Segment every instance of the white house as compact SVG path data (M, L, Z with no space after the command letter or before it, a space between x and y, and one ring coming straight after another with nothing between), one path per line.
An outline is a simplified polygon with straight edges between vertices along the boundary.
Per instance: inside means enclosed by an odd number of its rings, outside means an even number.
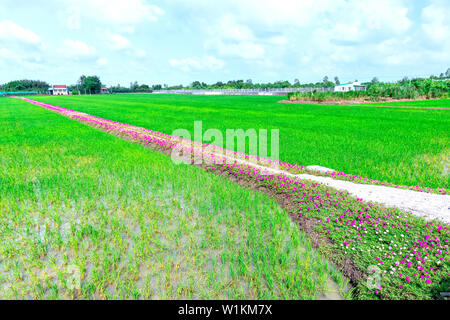
M364 91L366 90L366 86L361 84L360 82L351 82L353 83L348 83L337 85L335 86L334 91L335 92L339 92L358 91Z
M68 95L72 93L68 90L68 89L66 85L53 85L49 90L49 94L52 95Z

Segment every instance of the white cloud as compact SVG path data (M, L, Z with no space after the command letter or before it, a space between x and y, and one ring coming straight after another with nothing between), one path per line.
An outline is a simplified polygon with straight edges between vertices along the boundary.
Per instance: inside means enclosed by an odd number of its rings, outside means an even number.
M209 39L205 40L205 47L208 49L215 49L219 55L224 56L238 57L246 59L254 59L262 57L264 54L264 49L262 45L258 43L259 41L254 35L252 31L248 26L236 22L234 17L230 15L224 15L214 26L214 23L208 30Z
M265 51L263 46L254 42L249 41L235 42L225 42L219 39L215 40L210 40L205 43L206 48L212 48L216 50L220 56L239 57L245 59L255 59L260 58L264 55Z
M164 12L162 9L155 5L147 4L147 2L143 0L66 0L70 5L79 8L81 16L86 16L90 18L108 23L117 24L136 24L143 21L157 21L159 16L161 16Z
M31 1L26 8L15 6L14 0L0 0L0 12L5 14L0 20L0 60L3 78L21 75L18 65L35 64L53 70L41 75L53 77L58 68L58 75L69 77L69 73L114 65L118 67L105 73L112 77L133 77L139 80L148 79L148 70L153 70L156 77L174 77L164 81L191 81L191 74L183 75L179 72L165 73L168 58L173 69L193 72L198 80L205 73L205 80L219 77L248 78L271 81L280 79L321 80L326 73L330 78L337 75L344 81L362 77L361 72L368 77L398 74L436 74L442 68L446 69L450 60L450 8L450 0L252 0L213 1L209 0L128 0L48 0L44 4ZM34 75L34 65L27 70ZM163 19L159 25L150 22ZM53 50L45 50L44 44Z
M315 57L314 61L331 58L341 63L350 63L362 57L354 47L369 46L394 35L402 37L410 30L412 23L408 16L410 6L406 0L391 1L387 0L280 0L231 0L222 2L199 0L193 6L181 0L172 0L171 2L181 14L198 24L196 30L205 30L204 48L215 52L219 57L238 58L254 63L275 59L284 60L287 54L296 55L302 54ZM278 69L278 65L270 64ZM298 57L298 61L303 57Z
M67 27L71 30L77 30L81 28L81 17L80 8L76 6L71 6L66 10L65 14L65 18Z
M203 70L216 71L221 69L225 66L225 62L212 56L206 56L201 58L195 58L173 59L169 60L169 64L173 67L179 68L183 71L187 72L197 70Z
M135 27L130 25L125 25L120 28L123 33L131 34L135 32Z
M14 53L9 50L5 48L0 48L0 58L7 60L16 60L17 58L17 57Z
M40 71L44 67L43 63L43 59L39 56L35 56L34 54L28 54L22 53L18 54L17 51L13 51L6 48L0 48L0 66L7 68L14 68L13 72L17 70L26 69L32 70L32 72L36 72L39 68ZM10 78L7 80L11 80Z
M30 30L26 29L19 25L9 20L0 21L0 64L6 68L14 66L14 68L30 68L34 69L42 67L42 59L40 55L43 49L45 51L45 47L39 35Z
M28 44L37 45L41 45L41 38L34 32L24 28L17 24L13 22L8 20L0 21L0 39L5 40L13 40Z
M305 0L301 1L295 0L280 0L276 1L270 0L249 0L245 1L233 0L228 2L229 5L233 7L236 14L242 21L247 21L250 23L263 24L267 26L284 25L302 26L307 24L314 20L317 13L325 10L336 3L341 1L339 0Z
M122 35L113 33L108 30L106 34L107 40L108 38L109 47L114 50L121 50L129 47L130 43L128 39Z
M108 61L106 58L98 58L96 62L98 66L103 66L107 65Z
M194 15L210 16L209 22L221 23L224 19L220 17L224 14L229 16L228 20L245 21L247 25L257 26L280 30L280 27L303 27L320 26L324 24L333 24L337 22L346 22L351 25L360 20L363 27L378 30L386 28L395 31L406 31L412 24L407 16L408 10L408 1L404 0L327 0L245 0L231 0L219 2L215 1L201 0L196 1L195 6L183 0L172 0L173 5Z
M342 19L348 19L352 22L358 21L361 23L361 27L365 29L379 32L382 31L387 31L391 33L400 34L407 31L411 26L411 21L407 15L409 10L405 1L401 0L396 1L388 0L379 0L375 1L369 0L364 1L358 0L353 0L341 7L347 11L343 11ZM339 12L338 10L335 14Z
M267 40L268 43L276 45L284 45L288 43L288 37L283 35L281 36L277 36L269 37Z
M139 58L143 58L147 56L147 52L146 51L142 49L138 49L137 51L136 49L136 53L135 51L137 57Z
M422 11L422 17L423 21L422 28L425 33L428 37L436 43L448 42L450 35L450 3L446 1L433 0L429 6L425 7Z
M58 50L58 54L59 53L65 56L78 59L81 58L89 58L94 57L96 53L96 49L95 48L90 46L84 42L79 40L66 39L62 41L62 45L61 46Z
M222 39L240 41L245 41L254 40L254 36L252 30L247 26L236 22L233 16L229 15L224 15L210 33L213 33L220 36Z

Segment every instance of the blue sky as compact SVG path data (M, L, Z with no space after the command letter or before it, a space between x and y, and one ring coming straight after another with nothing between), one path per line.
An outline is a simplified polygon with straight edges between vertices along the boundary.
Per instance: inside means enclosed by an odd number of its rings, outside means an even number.
M332 79L337 75L342 82L356 80L364 81L376 76L382 80L393 81L404 77L438 75L450 66L450 0L246 0L198 1L176 0L157 1L147 0L50 0L41 1L0 0L0 84L15 79L41 79L53 84L74 84L81 74L98 75L104 84L128 86L130 82L153 84L185 85L197 80L209 83L234 79L251 79L256 82L298 79L302 82L317 82L327 75Z

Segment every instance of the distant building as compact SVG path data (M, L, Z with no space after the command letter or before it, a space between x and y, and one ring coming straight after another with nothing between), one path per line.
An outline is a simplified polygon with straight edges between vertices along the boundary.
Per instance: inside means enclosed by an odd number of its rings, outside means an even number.
M66 85L53 85L49 90L49 94L52 95L70 95L71 93L68 89Z
M361 84L360 82L351 82L353 83L348 83L337 85L335 86L334 91L335 92L339 92L358 91L366 91L366 86Z
M108 94L109 92L107 88L106 87L102 87L101 90L101 94Z

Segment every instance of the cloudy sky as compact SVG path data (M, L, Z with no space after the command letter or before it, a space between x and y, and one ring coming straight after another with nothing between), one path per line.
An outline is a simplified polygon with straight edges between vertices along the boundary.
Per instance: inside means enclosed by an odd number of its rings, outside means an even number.
M450 68L450 0L188 0L45 0L39 1L17 0L0 0L0 84L15 79L41 79L53 84L73 84L81 74L100 76L103 83L110 85L120 84L127 86L133 81L150 84L188 84L195 80L209 83L234 79L251 79L255 82L298 79L302 82L320 81L327 74L331 79L338 75L341 81L356 80L369 80L376 76L382 80L392 81L404 77L437 75Z

